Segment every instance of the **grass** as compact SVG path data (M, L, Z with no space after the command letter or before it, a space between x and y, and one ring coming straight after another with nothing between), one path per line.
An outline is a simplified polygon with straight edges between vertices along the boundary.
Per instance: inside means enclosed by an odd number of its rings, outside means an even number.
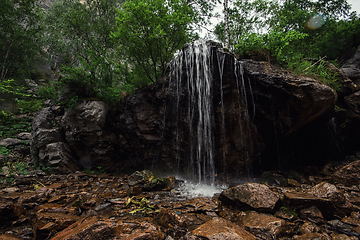
M326 85L330 87L335 91L337 92L341 92L342 90L342 86L340 82L338 81L339 75L335 72L331 70L323 60L320 60L314 63L312 61L304 60L297 60L297 61L290 64L289 65L289 69L296 75L303 75L311 77Z

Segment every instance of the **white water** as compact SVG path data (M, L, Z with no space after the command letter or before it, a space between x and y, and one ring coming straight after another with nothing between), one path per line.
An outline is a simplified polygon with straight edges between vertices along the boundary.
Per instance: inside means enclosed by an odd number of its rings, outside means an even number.
M173 140L175 152L175 158L177 162L177 173L183 178L191 180L196 183L188 182L182 186L184 192L196 195L209 196L221 191L222 187L216 186L215 151L215 141L214 137L215 121L214 104L221 105L220 134L223 151L218 157L223 166L222 170L226 171L226 151L225 147L226 140L223 91L223 80L225 65L225 53L219 50L213 51L215 47L203 40L198 40L190 44L177 53L170 64L170 86L175 97L171 106L173 115L172 124L176 127L172 131L175 136ZM248 105L248 98L245 86L245 81L251 87L249 79L244 79L242 66L241 62L234 59L234 73L238 94L239 107ZM249 133L250 125L249 112L246 106L246 109L239 109L239 121L242 146L246 146L248 141L252 141ZM213 79L215 59L216 59L220 80L220 89L215 89L215 91L220 91L220 103L213 103L214 88ZM250 149L246 156L245 163L247 164L254 150ZM241 129L243 120L246 121L245 129ZM182 136L189 136L189 139L180 139ZM250 96L253 102L253 96ZM255 108L252 113L255 114ZM243 101L243 105L239 103ZM182 125L186 122L186 126Z
M206 182L211 185L214 185L215 181L214 146L213 134L212 131L214 119L212 100L212 75L209 68L211 59L211 52L209 47L206 42L200 40L193 43L183 51L178 52L171 63L172 79L171 86L176 87L177 95L176 104L175 108L179 108L180 94L180 86L186 86L188 94L188 106L187 113L189 121L190 150L189 159L189 167L191 171L190 175L197 178L197 183ZM178 162L186 160L184 159L177 159ZM178 138L175 143L179 143ZM186 68L186 72L182 71Z
M204 197L213 197L214 195L215 194L220 193L224 190L228 188L228 186L226 185L211 185L199 183L192 183L188 181L184 181L179 187L175 189L176 191L180 193L180 196L189 198Z

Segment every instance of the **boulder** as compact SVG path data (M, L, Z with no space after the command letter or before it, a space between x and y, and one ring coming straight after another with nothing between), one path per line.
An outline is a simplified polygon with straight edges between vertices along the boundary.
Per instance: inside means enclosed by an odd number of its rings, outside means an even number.
M307 193L312 194L319 197L324 198L326 198L339 205L343 204L346 200L344 195L341 191L337 189L335 185L329 183L323 182L321 182L307 191Z
M95 216L84 218L74 223L62 231L57 233L52 239L53 240L89 239L157 239L162 240L166 237L164 233L162 233L158 227L150 223L146 222L129 222L129 223L120 221L116 222L116 221L105 218Z
M329 120L334 108L337 97L336 93L329 87L312 78L301 76L296 76L286 71L276 69L268 63L249 60L238 60L215 43L207 42L202 44L196 43L186 45L178 55L172 61L166 75L150 86L140 90L125 100L126 104L119 117L120 121L119 127L122 133L122 148L132 161L126 163L128 168L132 168L138 164L147 169L154 165L160 171L174 173L190 178L200 172L204 179L214 170L212 166L216 166L219 178L226 169L227 173L238 175L247 171L250 164L266 149L278 149L275 145L281 139L315 121L319 121L319 125L323 125ZM198 52L192 48L198 46L200 52L204 53L203 58L208 58L209 65L196 69L197 64L202 65L203 63L189 63ZM202 78L196 79L192 73L203 75L203 73L195 73L200 69L209 69L203 77L209 76L209 82L205 82ZM195 88L198 85L204 86L208 84L211 97L198 95L204 93ZM273 167L275 157L265 155L262 159L263 167L269 161L268 165ZM203 127L206 122L212 122L212 127ZM206 116L207 121L198 121L201 116ZM212 163L206 163L201 159L212 159ZM201 113L203 109L208 109L209 113ZM294 161L290 162L288 157L287 164L292 165ZM182 71L171 71L174 69Z
M225 239L232 240L239 240L243 239L245 240L256 239L256 237L239 226L231 222L221 218L214 218L214 219L205 223L191 232L193 235L204 238L214 240L221 240Z
M256 183L248 183L236 186L223 191L220 195L219 199L225 204L235 204L239 207L243 207L247 208L254 209L261 211L273 211L280 198L279 194L272 191L265 185Z
M55 173L66 173L73 172L79 169L73 154L65 141L63 129L58 122L63 113L63 109L58 106L50 106L42 109L35 117L33 121L32 128L30 146L32 158L35 165L44 167Z
M359 160L352 162L342 167L334 173L331 177L333 182L346 185L349 186L356 185L360 184L360 160Z
M145 191L158 190L164 189L168 186L168 182L166 178L156 177L154 175L150 170L145 170L141 171L137 171L130 175L128 179L128 183L130 187L138 187Z
M342 70L355 84L360 85L360 46L359 46L353 56L349 59L341 66L340 70Z
M323 216L320 210L315 206L311 206L311 207L305 209L301 209L300 214L300 218L308 220L314 223L322 223L324 220Z
M118 138L111 125L107 123L108 119L109 106L103 102L99 101L86 100L82 100L72 108L67 110L61 119L60 123L64 130L65 139L70 148L75 154L79 165L84 168L89 169L97 167L101 167L106 170L112 172L119 168L119 163L117 160L119 157L117 153L118 149Z
M287 225L285 221L281 219L268 215L255 212L250 212L245 215L242 219L242 223L245 229L251 233L259 238L274 239L278 239L285 231L287 227Z
M0 146L8 147L11 146L15 146L21 144L22 141L20 139L14 138L8 138L0 140Z

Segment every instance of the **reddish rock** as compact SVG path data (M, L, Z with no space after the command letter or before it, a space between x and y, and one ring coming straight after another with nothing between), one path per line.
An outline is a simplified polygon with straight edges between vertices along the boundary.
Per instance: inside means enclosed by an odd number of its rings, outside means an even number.
M0 240L21 240L24 238L19 238L11 234L3 234L1 235L0 236Z
M0 225L6 225L11 224L11 221L13 221L19 218L25 211L24 207L18 204L8 203L0 203Z
M177 226L184 227L186 227L186 223L184 219L178 215L173 211L169 211L169 210L163 208L157 215L155 218L156 221L161 225L167 228L173 228Z
M256 236L260 233L261 236L257 236L260 237L265 237L269 239L275 239L279 237L285 230L287 226L286 222L283 220L269 215L257 213L255 212L250 212L242 219L242 223L246 230L247 230Z
M316 240L328 240L332 239L326 234L322 233L308 233L304 234L299 236L300 235L295 235L294 234L293 239L298 240L307 240L311 239Z
M306 219L312 222L317 223L322 223L324 220L323 216L320 210L315 206L311 206L310 208L302 209L300 212L300 216L302 219Z
M320 228L318 226L311 222L305 222L299 229L300 233L303 234L319 232L320 230Z
M131 240L140 239L161 240L166 238L165 234L160 231L158 227L147 222L120 222L122 221L117 222L113 220L108 219L95 216L87 217L76 222L54 236L51 240L65 240L90 239L94 240L99 239L99 240L106 239L116 239Z
M80 219L81 219L81 217L72 215L68 215L63 213L47 213L43 212L45 213L38 213L31 217L31 220L33 228L33 232L35 236L35 239L40 239L47 238L52 235L64 229Z
M357 160L343 167L337 171L332 175L332 180L337 183L343 184L349 186L356 185L360 184L360 160Z
M256 183L248 183L240 185L225 190L221 193L219 198L223 203L236 204L240 207L248 207L262 211L270 211L274 210L275 206L279 200L280 196L279 194L272 191L265 185Z
M233 223L221 218L214 218L213 220L209 221L192 231L191 233L196 236L202 237L206 239L217 240L225 240L223 239L232 240L239 240L244 239L248 240L255 239L257 238L239 226Z
M346 200L344 194L336 188L336 186L332 184L324 182L321 182L307 191L307 193L312 194L318 197L325 198L330 200L336 204L343 204L345 201Z
M358 212L352 212L350 216L344 217L341 221L348 224L356 226L360 226L360 213Z
M300 208L304 208L309 207L314 205L318 207L322 206L323 207L329 207L332 205L330 200L329 199L321 198L311 194L299 192L285 192L284 194L287 199L289 200L289 204L297 209Z

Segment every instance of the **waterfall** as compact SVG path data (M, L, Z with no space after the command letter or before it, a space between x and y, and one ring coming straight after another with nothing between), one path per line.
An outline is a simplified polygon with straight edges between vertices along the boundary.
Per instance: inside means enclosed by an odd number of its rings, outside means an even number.
M191 170L189 175L196 177L197 182L206 182L210 184L215 184L214 139L213 133L214 123L214 116L212 99L213 83L212 75L210 67L212 59L210 47L205 41L197 41L192 43L182 51L177 53L170 64L171 78L170 85L175 93L174 112L176 125L179 124L178 116L185 112L188 122L188 130L189 152L188 156L182 156L181 151L181 147L176 147L180 151L177 155L177 162L189 160L187 168ZM179 131L178 127L175 131L176 139L174 144L180 144L179 135ZM180 105L181 101L186 101L186 109L180 109ZM184 99L183 89L184 87L188 98Z
M253 151L251 144L253 140L251 136L254 128L251 124L250 115L248 108L249 100L253 104L253 96L248 96L247 89L251 89L250 80L244 78L242 64L230 54L225 52L214 42L200 40L189 44L176 54L170 63L169 86L172 100L170 100L171 118L167 120L168 125L171 132L173 147L173 155L177 163L175 173L186 179L190 179L198 183L215 184L216 166L222 168L221 173L226 171L227 152L234 149L227 149L228 142L233 141L228 147L235 148L236 153L232 153L233 164L243 161L248 167ZM226 121L226 115L232 119L230 125ZM223 88L227 90L227 99L225 99ZM222 83L226 76L226 86ZM226 110L223 101L227 101ZM226 139L228 135L232 136L230 140ZM255 109L250 110L255 114ZM234 137L240 139L234 141ZM239 143L235 147L234 142Z

